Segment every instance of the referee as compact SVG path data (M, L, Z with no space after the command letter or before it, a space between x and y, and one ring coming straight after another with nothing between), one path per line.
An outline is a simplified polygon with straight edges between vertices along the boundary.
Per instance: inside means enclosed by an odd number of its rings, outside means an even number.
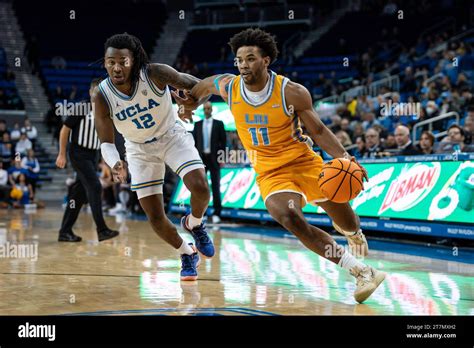
M96 171L99 155L100 144L94 123L94 118L91 111L89 114L81 116L68 116L64 123L60 133L60 148L56 163L59 168L65 168L67 162L66 151L67 144L69 139L68 153L72 166L77 174L77 178L70 190L66 209L64 214L60 231L58 241L63 242L79 242L83 239L73 233L72 228L77 219L83 204L89 202L94 220L97 228L99 242L117 236L120 232L109 229L105 223L102 211L102 187ZM101 79L94 79L91 83L89 94L91 94L94 88L100 83Z

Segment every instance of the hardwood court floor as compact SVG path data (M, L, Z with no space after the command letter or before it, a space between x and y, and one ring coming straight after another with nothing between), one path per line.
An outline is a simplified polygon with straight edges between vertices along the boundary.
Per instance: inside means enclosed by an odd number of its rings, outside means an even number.
M241 315L392 315L474 315L474 266L466 260L473 252L459 250L459 262L420 256L422 247L406 245L383 247L381 242L370 241L371 255L366 262L389 273L388 278L366 304L358 305L353 298L354 280L346 272L303 248L294 238L271 236L248 232L248 227L224 228L211 232L216 248L216 256L211 260L202 260L198 282L179 282L180 261L177 254L154 234L146 221L107 218L111 227L119 228L121 234L118 238L98 244L91 215L82 213L74 232L83 237L82 243L57 243L57 231L62 215L61 209L49 209L26 215L23 211L0 211L0 271L0 315L96 314ZM19 245L30 246L29 254L19 255ZM184 237L191 242L191 236L183 233Z

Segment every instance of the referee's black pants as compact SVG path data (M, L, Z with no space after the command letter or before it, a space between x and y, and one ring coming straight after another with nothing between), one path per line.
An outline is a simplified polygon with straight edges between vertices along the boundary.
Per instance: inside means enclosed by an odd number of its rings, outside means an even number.
M95 150L90 150L71 143L68 152L72 166L78 175L76 181L71 187L66 209L63 218L60 233L67 233L72 232L72 228L76 221L82 207L85 203L89 202L93 216L98 232L108 229L103 216L102 209L102 186L97 175L97 167L99 152Z

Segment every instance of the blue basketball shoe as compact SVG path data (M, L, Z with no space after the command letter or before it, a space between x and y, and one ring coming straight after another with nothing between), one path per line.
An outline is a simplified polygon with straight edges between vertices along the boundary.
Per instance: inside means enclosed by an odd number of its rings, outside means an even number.
M195 252L190 255L186 254L182 254L181 256L182 268L180 274L182 281L193 281L197 280L198 276L197 269L200 264L200 257L192 243L188 243Z
M203 256L210 258L214 255L215 251L214 246L212 241L208 235L206 230L206 226L202 223L198 226L194 227L192 230L187 227L187 221L189 214L184 215L181 220L181 225L183 229L189 232L193 237L195 241L196 247L199 252L203 254Z

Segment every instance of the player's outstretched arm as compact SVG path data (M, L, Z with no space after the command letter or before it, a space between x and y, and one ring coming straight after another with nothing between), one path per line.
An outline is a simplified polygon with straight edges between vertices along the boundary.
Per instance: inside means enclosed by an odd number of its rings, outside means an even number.
M208 77L202 80L192 88L191 94L194 98L199 99L212 95L217 95L222 97L227 102L229 84L236 75L230 74L221 74Z
M127 172L127 167L125 162L121 160L115 145L114 132L114 127L113 122L110 116L110 110L104 97L97 86L95 87L91 97L96 130L101 143L101 154L108 166L113 169L114 179L122 182L126 182Z
M314 109L311 96L309 92L304 86L290 81L285 90L286 103L290 112L293 108L294 111L304 124L310 136L316 144L334 158L345 158L355 160L354 158L349 155L336 137L324 124ZM364 172L364 176L368 179L365 169L361 166Z

